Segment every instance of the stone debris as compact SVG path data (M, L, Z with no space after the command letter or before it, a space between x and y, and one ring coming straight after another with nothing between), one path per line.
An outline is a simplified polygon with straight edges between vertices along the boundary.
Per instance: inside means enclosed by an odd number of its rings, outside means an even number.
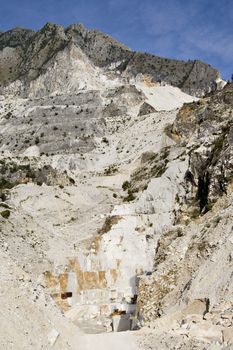
M233 347L233 326L231 326L229 327L224 329L223 332L223 339L224 343L228 344L226 345L232 345Z

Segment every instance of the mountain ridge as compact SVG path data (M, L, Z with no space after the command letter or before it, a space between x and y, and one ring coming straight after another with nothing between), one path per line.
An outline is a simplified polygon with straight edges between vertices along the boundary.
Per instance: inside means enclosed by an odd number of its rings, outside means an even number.
M114 63L116 67L110 71L115 74L118 72L129 79L135 77L140 73L149 74L154 82L164 82L171 85L179 87L185 92L197 96L216 89L217 85L216 81L220 78L219 72L207 64L199 60L186 61L164 58L147 53L133 51L110 36L97 30L88 30L81 24L75 24L66 28L62 26L51 23L47 23L43 28L36 32L31 31L27 29L14 29L1 34L0 39L0 49L3 51L9 47L14 51L14 55L18 55L18 60L10 62L12 53L0 60L0 66L1 70L9 70L9 74L0 78L1 85L5 86L17 80L23 80L27 83L37 78L43 70L46 63L67 46L71 42L82 50L95 66L108 70L110 65Z

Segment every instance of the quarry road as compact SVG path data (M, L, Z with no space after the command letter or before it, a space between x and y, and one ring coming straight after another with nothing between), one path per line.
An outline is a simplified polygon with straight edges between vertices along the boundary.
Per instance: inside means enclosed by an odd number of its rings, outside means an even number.
M133 332L127 331L129 332L108 333L104 333L92 335L88 334L89 335L85 335L85 340L83 350L92 350L93 348L96 350L139 350L139 348L136 342L135 332Z

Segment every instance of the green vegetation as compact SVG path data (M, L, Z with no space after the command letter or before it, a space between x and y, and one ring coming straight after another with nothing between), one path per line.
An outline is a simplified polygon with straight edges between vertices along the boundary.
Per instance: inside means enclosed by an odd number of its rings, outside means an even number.
M16 185L3 177L1 178L0 179L0 188L1 190L6 189L10 189L14 187Z
M233 176L226 176L225 179L227 183L231 183L233 179Z
M132 189L131 187L131 183L128 181L124 181L122 185L122 189L125 191L127 191L127 195L123 200L124 202L128 202L132 201L136 198L135 193L136 192L138 192L138 189Z
M122 188L125 192L130 186L130 182L128 181L124 181L122 185Z
M136 197L133 192L132 190L128 189L128 193L127 197L126 197L122 200L125 202L129 202L133 201Z
M110 165L109 167L104 169L104 174L108 176L114 174L116 172L117 172L118 169L116 165Z
M224 137L221 135L220 137L216 139L213 143L213 148L212 150L215 157L218 156L219 156L220 152L221 153L224 143Z
M5 203L0 203L0 207L7 209L10 209L9 205L8 205Z
M7 197L5 193L1 190L0 191L0 198L2 201L3 203L7 198Z
M227 136L231 127L231 123L228 123L228 124L222 127L222 132L220 136L216 139L214 141L212 145L212 163L214 166L218 160L219 156L227 142Z
M198 208L194 208L191 213L190 215L192 219L195 219L199 217L200 213L199 209Z
M0 213L3 218L8 219L10 215L10 210L7 209L1 212Z

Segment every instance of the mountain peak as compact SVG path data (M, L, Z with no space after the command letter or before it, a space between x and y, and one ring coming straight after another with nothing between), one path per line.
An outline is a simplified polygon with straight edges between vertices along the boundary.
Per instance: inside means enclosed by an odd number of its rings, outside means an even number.
M62 25L58 25L54 23L50 22L47 22L38 33L41 34L55 35L62 36L64 39L65 37L65 29Z
M69 30L74 31L81 32L85 31L86 32L88 31L86 27L81 23L75 23L77 24L72 24L66 28L66 31L71 31Z

